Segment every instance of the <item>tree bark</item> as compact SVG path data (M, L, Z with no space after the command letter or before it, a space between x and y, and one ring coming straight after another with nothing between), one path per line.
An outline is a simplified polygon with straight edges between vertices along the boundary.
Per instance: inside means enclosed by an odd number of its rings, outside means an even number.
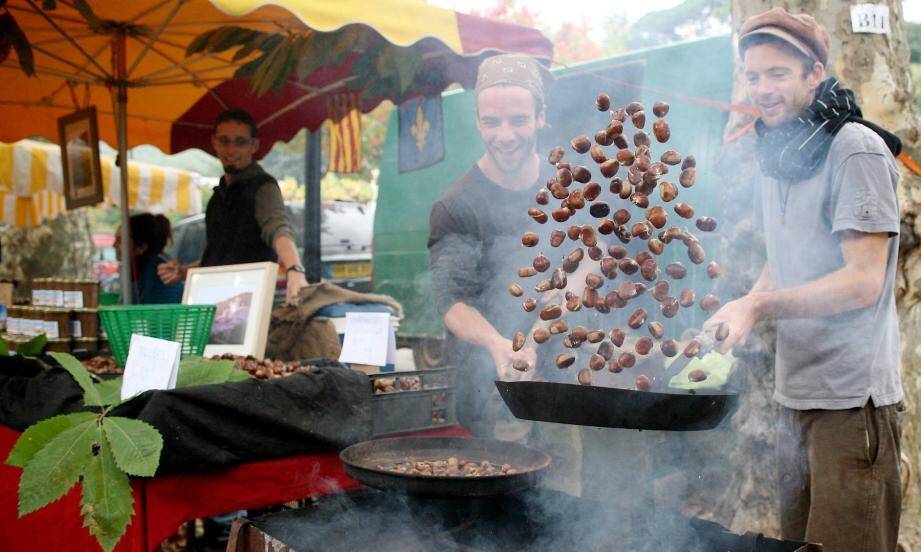
M903 140L904 153L921 162L921 137L909 64L909 49L900 0L879 0L875 3L889 6L891 31L889 35L853 34L849 6L864 1L822 0L731 0L732 26L735 33L747 17L781 5L793 13L809 13L827 29L831 38L831 51L827 73L836 76L844 87L854 90L866 118L894 132ZM921 178L900 162L901 177L899 193L901 217L900 256L896 285L896 295L902 335L902 379L909 411L903 422L902 440L903 456L910 460L915 470L921 469L921 400L921 247L921 217L917 217L921 203ZM732 462L735 471L721 498L711 512L715 518L726 512L733 512L731 520L724 517L719 521L732 524L734 529L751 530L765 514L765 501L774 499L774 469L762 458L746 463L741 452ZM770 392L762 386L772 385L771 329L761 329L762 345L754 345L757 354L742 359L748 384L753 386L733 422L745 444L736 449L747 454L771 449L772 408L752 411ZM754 190L746 187L746 179L736 174L725 182L724 199L737 207L725 214L728 224L723 258L742 266L754 266L749 258L752 240L757 242L758 236L741 237L751 233L749 215L737 206L744 205ZM915 476L903 502L900 542L921 548L921 489ZM751 149L751 132L726 146L720 157L744 159ZM746 103L747 96L740 63L737 58L733 96L735 103ZM728 138L752 120L749 116L732 114L724 132ZM771 515L759 530L774 532L763 526L777 522L775 501ZM726 291L726 299L741 292L744 281ZM751 157L747 166L758 165Z

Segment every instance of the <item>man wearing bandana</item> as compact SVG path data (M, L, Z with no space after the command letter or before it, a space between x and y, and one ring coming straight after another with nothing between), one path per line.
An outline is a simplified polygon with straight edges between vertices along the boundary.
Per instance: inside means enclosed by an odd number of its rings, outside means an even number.
M899 369L899 332L894 293L899 227L897 188L899 174L894 157L902 148L898 138L864 119L853 93L825 74L829 51L829 34L808 15L792 15L779 7L746 20L739 31L739 47L751 100L761 113L756 123L758 160L764 177L755 182L767 249L767 264L749 294L724 306L704 326L728 325L730 334L721 347L725 350L745 343L754 324L762 320L776 320L777 333L774 399L784 408L778 435L778 452L782 537L824 544L826 551L895 551L900 517L900 422L903 395Z

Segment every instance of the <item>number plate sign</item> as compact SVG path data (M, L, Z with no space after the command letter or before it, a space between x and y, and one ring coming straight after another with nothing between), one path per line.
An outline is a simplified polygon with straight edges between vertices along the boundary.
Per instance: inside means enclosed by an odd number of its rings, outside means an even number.
M880 4L857 4L851 6L851 13L852 31L855 33L890 34L889 6Z

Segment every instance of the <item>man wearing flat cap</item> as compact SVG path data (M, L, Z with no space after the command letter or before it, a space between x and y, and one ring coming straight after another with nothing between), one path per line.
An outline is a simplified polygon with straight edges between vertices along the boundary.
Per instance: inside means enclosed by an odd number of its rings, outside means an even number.
M526 362L533 370L536 360L535 350L530 346L514 352L511 339L516 331L528 332L522 325L532 316L522 310L521 299L513 297L505 290L516 278L517 266L529 266L538 252L522 247L521 236L530 223L527 210L548 174L549 164L539 162L536 146L538 130L546 125L544 86L550 75L535 59L519 54L504 54L486 59L479 67L476 84L477 125L486 151L470 169L450 186L432 207L428 245L436 305L448 332L445 347L446 362L459 368L457 375L459 420L475 434L492 437L494 415L486 405L494 387L493 380L515 378L518 372L511 367L514 360Z
M745 20L739 32L739 48L750 98L761 114L756 122L758 162L763 176L754 183L767 247L767 264L749 294L724 306L704 326L726 323L731 331L722 348L743 344L757 321L776 320L777 332L774 399L783 407L778 446L782 537L821 543L828 552L876 552L896 550L900 511L900 418L904 410L899 368L899 332L894 293L899 227L897 188L899 173L894 157L902 147L897 137L863 118L853 93L826 75L830 43L827 31L810 16L776 8Z

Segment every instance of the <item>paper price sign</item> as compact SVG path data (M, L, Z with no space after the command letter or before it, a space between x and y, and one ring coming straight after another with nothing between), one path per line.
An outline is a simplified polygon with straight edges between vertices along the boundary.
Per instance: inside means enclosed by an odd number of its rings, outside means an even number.
M851 13L852 31L855 33L890 34L889 6L880 4L857 4L851 6Z

